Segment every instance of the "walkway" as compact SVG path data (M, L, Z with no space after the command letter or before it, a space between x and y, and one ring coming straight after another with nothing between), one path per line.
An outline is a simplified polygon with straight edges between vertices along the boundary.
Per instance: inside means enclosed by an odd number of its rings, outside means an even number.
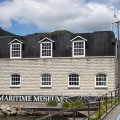
M120 105L117 105L105 118L102 120L120 120Z

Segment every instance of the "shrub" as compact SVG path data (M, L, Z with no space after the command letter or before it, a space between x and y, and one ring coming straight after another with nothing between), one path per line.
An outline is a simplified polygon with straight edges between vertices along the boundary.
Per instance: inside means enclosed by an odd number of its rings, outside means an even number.
M100 116L103 116L105 114L106 110L105 108L101 108L100 110L100 114L99 116L99 111L97 111L96 115L96 119L97 117L98 119L102 117Z
M98 120L105 114L106 110L105 108L101 108L100 110L100 114L99 115L99 111L97 111L94 117L90 117L90 120Z
M62 102L62 108L68 108L72 105L67 101L63 101L65 102Z
M77 101L75 101L72 103L71 103L67 101L62 102L62 108L71 108L79 106L83 104L83 102L81 101L75 100Z
M76 107L82 105L84 103L81 101L78 100L74 101L72 104L71 102L71 107Z
M57 106L57 102L55 100L51 100L47 102L47 106Z

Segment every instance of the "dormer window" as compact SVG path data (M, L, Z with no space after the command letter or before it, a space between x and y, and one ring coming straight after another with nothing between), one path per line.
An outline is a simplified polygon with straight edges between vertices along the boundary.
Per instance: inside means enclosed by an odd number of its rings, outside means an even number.
M84 57L85 55L85 41L87 41L87 40L80 36L79 36L75 37L75 38L71 40L72 44L72 56L75 57Z
M10 58L21 58L22 56L22 42L16 39L15 39L9 43L10 45Z
M41 57L52 57L52 43L50 42L42 42L41 45Z
M43 58L52 57L53 47L53 43L54 41L46 37L45 38L38 42L39 44L40 42L40 57Z

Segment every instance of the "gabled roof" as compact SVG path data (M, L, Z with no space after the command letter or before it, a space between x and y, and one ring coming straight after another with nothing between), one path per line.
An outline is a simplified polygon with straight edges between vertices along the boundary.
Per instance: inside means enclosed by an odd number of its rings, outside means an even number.
M86 39L78 35L79 36L77 36L71 40L69 41L71 42L78 38L83 39L81 40L88 41Z
M44 38L37 43L40 43L47 39L48 41L53 42L54 42L54 41L47 37Z
M15 39L8 43L8 44L12 44L15 40L16 41L20 43L22 44L24 43L19 40L15 38Z

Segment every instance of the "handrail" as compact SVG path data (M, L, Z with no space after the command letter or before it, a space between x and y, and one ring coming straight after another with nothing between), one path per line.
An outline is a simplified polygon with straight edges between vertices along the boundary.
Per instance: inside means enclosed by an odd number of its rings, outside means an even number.
M81 108L87 106L88 106L88 117L82 119L85 120L90 120L91 116L95 114L97 112L98 112L98 116L100 120L103 116L101 111L102 111L103 108L104 112L104 116L107 115L109 110L110 110L108 104L109 103L108 96L111 101L110 102L110 107L111 109L117 105L118 103L118 101L116 100L118 96L118 89L116 89L112 91L105 94L101 96L96 99L96 102L86 103L83 104L73 108L69 108L58 112L56 112L52 114L47 115L40 118L35 119L38 120L44 120L48 118L51 120L52 120L51 118L62 113L67 112L73 112L73 120L75 120L75 113L77 110L77 108ZM98 110L94 112L91 114L90 113L90 106L92 106L94 104L98 105ZM102 105L101 106L102 102L105 102L105 106L104 104ZM104 96L104 101L101 101L101 100ZM115 102L114 104L113 106L113 102ZM114 96L113 94L114 92Z

